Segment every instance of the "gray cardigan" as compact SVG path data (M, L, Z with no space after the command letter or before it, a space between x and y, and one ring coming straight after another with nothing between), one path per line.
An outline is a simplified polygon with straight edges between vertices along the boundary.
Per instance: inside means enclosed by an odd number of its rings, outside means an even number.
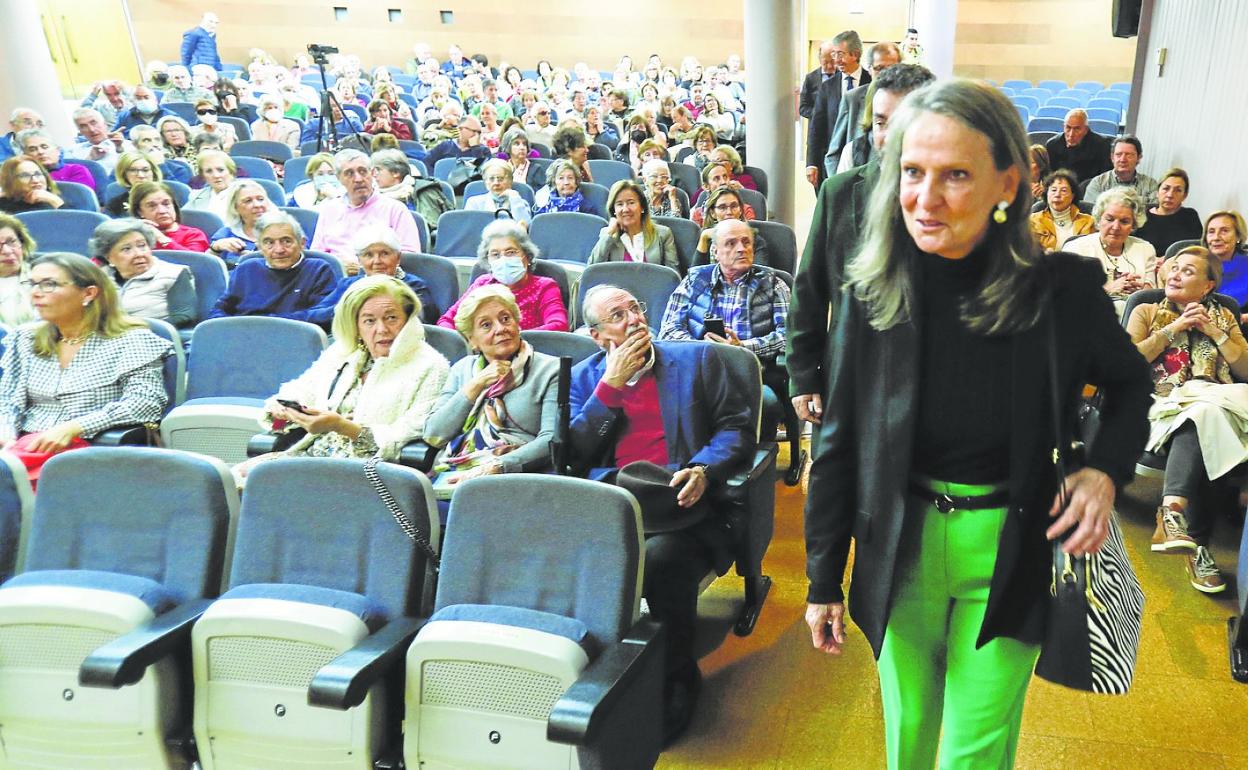
M520 445L517 449L500 457L504 472L540 472L550 468L550 445L557 427L557 410L559 358L534 351L523 384L502 396L510 420L503 432L510 442ZM452 366L442 392L425 423L425 440L436 446L442 446L462 433L463 424L473 405L462 394L463 387L475 374L475 363L480 356L473 354L458 361Z
M687 267L681 264L677 251L673 234L670 228L664 225L655 223L656 237L645 244L645 262L661 264L674 269L683 276ZM618 235L610 235L604 227L588 258L588 265L600 262L613 262L626 261L626 248Z

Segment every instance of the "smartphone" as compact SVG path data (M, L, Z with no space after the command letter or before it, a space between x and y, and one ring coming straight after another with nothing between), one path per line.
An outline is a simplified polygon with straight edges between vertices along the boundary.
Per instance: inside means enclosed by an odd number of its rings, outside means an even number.
M707 316L704 321L705 334L714 334L722 338L726 336L725 327L723 319L715 316Z
M277 403L285 407L303 414L308 414L307 408L295 401L286 399L276 399Z

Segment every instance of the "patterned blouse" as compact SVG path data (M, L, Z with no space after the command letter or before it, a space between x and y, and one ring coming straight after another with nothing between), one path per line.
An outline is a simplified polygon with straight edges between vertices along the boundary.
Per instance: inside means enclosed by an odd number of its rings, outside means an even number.
M76 420L82 429L82 437L88 439L109 428L155 422L161 418L168 399L162 377L163 360L172 353L171 343L142 328L130 330L117 337L106 338L94 333L87 339L66 368L62 369L56 356L38 356L33 349L34 332L39 326L28 326L19 329L10 336L0 361L0 439L8 440L27 433L42 432L69 420Z

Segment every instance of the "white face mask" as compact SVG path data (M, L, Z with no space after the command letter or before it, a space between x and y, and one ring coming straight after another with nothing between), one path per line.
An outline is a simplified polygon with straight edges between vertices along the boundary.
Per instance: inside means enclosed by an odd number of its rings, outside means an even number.
M214 114L206 114L199 117L201 123L208 126L211 126L217 124L218 116Z
M492 263L491 270L493 277L501 283L509 286L519 282L523 278L527 271L522 257L516 256L514 257L501 257Z
M283 113L277 108L271 108L264 111L263 116L269 122L275 123L279 121Z
M157 102L153 99L140 99L135 102L135 106L142 114L154 114L158 109Z

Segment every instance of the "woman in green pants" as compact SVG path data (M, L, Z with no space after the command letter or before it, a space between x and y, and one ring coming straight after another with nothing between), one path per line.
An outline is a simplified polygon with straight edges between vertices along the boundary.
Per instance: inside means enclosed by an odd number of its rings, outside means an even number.
M1116 486L1129 480L1146 438L1150 387L1145 364L1120 326L1096 266L1060 252L1045 258L1028 231L1029 189L1027 141L1016 110L999 91L976 81L949 79L912 92L892 116L861 247L847 270L847 288L834 328L819 452L812 468L806 514L808 592L806 616L815 648L836 655L846 642L842 581L852 538L856 550L849 607L878 661L890 768L931 768L948 768L1011 768L1025 696L1044 632L1051 540L1069 532L1064 548L1075 555L1097 550L1106 537ZM1082 467L1066 479L1071 505L1057 510L1048 371L1050 333L1057 344L1059 401L1072 422L1083 385L1096 384L1105 397L1100 431Z

